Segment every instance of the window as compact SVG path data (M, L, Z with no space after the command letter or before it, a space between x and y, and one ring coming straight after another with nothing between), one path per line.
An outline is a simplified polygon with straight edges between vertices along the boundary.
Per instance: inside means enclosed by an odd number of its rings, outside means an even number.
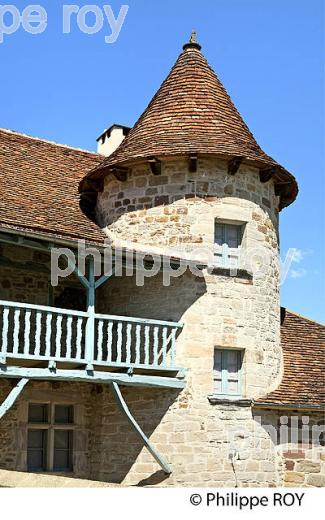
M242 226L240 225L216 222L215 227L215 255L221 265L225 267L238 267L239 261L240 248L242 240Z
M214 356L214 393L218 395L237 396L241 396L241 378L242 356L242 351L238 350L227 350L215 349Z
M73 472L73 441L74 419L74 407L71 405L30 403L28 410L27 452L27 467L28 471L37 472L44 471L69 472Z

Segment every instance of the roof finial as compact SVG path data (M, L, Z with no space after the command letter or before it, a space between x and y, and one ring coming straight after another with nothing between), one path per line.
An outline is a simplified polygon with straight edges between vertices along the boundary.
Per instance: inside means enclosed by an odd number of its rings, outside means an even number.
M197 50L201 50L201 46L197 41L196 31L194 29L191 34L189 42L187 43L183 46L183 50L185 50L189 48L196 48Z
M191 34L190 41L190 43L197 43L196 31L194 29Z

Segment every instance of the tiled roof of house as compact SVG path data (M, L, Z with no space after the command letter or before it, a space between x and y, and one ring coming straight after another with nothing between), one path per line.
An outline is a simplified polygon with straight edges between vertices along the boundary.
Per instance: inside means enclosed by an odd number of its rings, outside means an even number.
M278 388L270 393L265 397L261 398L256 401L257 406L262 403L281 406L291 406L312 407L325 406L325 326L293 313L282 308L281 338L283 353L283 378Z
M184 49L170 73L146 109L117 150L92 171L82 182L80 188L81 192L90 192L87 180L100 178L108 174L113 167L121 167L129 165L136 161L156 157L198 154L207 155L207 154L231 158L240 157L245 161L253 163L261 169L276 167L275 180L288 185L289 189L284 206L290 204L296 197L298 190L295 178L264 152L260 147L231 100L225 89L201 52L199 44L191 43L184 46Z
M97 154L54 143L6 130L0 129L0 179L1 187L0 210L0 228L43 234L57 238L68 240L84 239L91 242L103 243L104 235L97 226L88 220L79 208L78 185L84 174L102 161L103 157Z

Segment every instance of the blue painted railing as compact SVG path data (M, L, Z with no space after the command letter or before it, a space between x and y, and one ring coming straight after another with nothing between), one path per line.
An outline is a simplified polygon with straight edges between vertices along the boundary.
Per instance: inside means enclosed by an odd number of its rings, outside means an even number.
M7 359L48 361L49 365L56 363L75 363L83 365L93 365L132 368L142 368L162 370L176 370L176 337L182 327L181 323L109 315L95 314L90 315L86 312L82 312L0 300L0 363L5 363Z

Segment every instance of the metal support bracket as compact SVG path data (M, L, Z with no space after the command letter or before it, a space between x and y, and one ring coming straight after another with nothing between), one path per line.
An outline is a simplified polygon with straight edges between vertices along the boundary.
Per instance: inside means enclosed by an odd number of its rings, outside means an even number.
M121 393L119 386L116 382L113 382L111 386L114 397L120 410L125 414L127 419L133 428L142 440L144 444L148 450L166 474L171 474L172 472L171 466L164 459L153 446L148 438L142 430L131 413Z

